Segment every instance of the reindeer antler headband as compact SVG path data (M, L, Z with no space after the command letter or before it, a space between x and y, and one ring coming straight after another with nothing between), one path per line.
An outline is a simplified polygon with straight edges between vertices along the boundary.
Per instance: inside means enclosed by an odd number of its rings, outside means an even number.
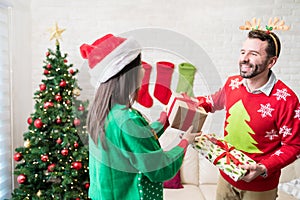
M269 34L273 40L275 45L276 55L277 57L278 53L278 46L276 38L271 34L270 34L272 30L280 30L285 31L289 30L290 27L284 24L286 23L282 20L280 21L276 16L274 19L270 18L268 22L268 25L265 26L266 31L265 29L266 34ZM244 30L263 30L260 25L261 21L262 20L254 18L250 21L246 21L244 26L240 26L239 29Z

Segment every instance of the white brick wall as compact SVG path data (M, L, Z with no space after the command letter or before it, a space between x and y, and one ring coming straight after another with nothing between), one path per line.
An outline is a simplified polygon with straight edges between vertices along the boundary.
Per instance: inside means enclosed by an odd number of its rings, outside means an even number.
M32 66L35 66L32 72L33 76L33 83L32 87L36 88L41 78L42 71L39 67L44 59L44 53L48 47L53 47L54 42L48 42L49 34L46 30L56 22L67 30L63 35L62 50L68 53L70 62L77 66L83 64L79 54L79 46L85 42L89 43L106 33L110 32L118 34L139 28L150 27L155 27L172 30L181 34L185 35L200 45L211 58L221 77L223 82L227 76L238 72L237 62L240 46L246 35L237 28L243 24L245 20L255 17L262 18L262 24L267 23L269 17L282 17L293 27L290 31L277 33L282 41L282 50L280 58L274 70L279 78L281 78L300 95L300 90L298 83L300 76L297 69L300 69L300 37L298 36L300 32L300 5L299 1L293 0L272 0L262 1L258 0L246 1L214 1L192 0L183 1L177 0L171 2L166 0L160 1L156 0L125 0L121 1L115 0L110 1L96 0L80 1L82 0L69 0L65 1L55 0L48 1L32 0L31 6L32 26Z
M289 32L279 32L278 34L282 42L282 50L281 55L274 69L278 77L293 89L299 97L300 91L299 85L300 77L300 35L300 0L268 0L264 1L258 0L244 0L238 1L234 0L220 1L188 0L184 1L180 0L169 1L165 0L88 0L84 1L80 0L27 0L31 6L30 10L31 18L31 30L23 30L31 33L31 49L24 48L23 52L30 51L31 63L23 63L24 67L29 69L28 73L32 73L32 87L24 91L32 94L37 89L42 77L42 62L45 58L46 48L54 48L54 41L49 41L49 34L46 30L57 22L62 28L66 28L61 45L62 51L69 54L69 61L79 68L83 62L79 53L79 46L83 43L89 43L109 32L119 34L141 28L152 27L170 30L186 36L202 47L211 59L219 74L223 83L227 76L238 73L238 67L237 62L241 45L246 36L245 32L238 30L239 26L244 24L245 20L257 17L262 19L263 25L267 23L269 17L282 17L291 28ZM32 100L32 105L26 105L33 108L34 103ZM26 119L23 120L24 128Z

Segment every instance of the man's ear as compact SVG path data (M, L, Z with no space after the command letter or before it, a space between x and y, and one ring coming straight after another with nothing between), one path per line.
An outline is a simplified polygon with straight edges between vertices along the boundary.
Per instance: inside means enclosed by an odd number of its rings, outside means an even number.
M278 57L274 56L275 57L271 57L268 62L268 68L270 69L274 66L277 61Z

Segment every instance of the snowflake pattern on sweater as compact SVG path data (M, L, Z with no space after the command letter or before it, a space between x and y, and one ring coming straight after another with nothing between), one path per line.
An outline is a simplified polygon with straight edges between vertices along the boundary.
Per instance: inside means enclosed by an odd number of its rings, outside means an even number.
M274 94L272 94L278 98L275 99L279 100L284 99L282 100L286 101L286 99L288 96L292 96L287 92L287 89L285 88L281 90L279 89L276 90L278 91Z
M261 108L257 111L260 113L261 113L262 118L268 117L266 116L272 117L272 116L271 112L275 110L269 106L271 106L270 103L265 104L267 105L260 104Z
M296 119L300 120L300 105L296 111L295 109L295 117L293 118L298 118Z

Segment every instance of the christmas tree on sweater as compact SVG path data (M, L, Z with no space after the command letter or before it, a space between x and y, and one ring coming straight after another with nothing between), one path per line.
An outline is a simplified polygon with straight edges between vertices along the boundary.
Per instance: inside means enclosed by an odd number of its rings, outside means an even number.
M49 49L46 53L46 58L43 65L45 78L39 86L39 90L35 92L34 97L35 103L35 111L28 119L28 131L24 133L24 146L15 149L14 160L18 162L14 173L20 186L14 190L12 195L12 199L21 200L46 199L44 200L55 199L77 199L88 199L88 190L89 186L87 137L88 137L85 125L85 121L87 113L87 101L82 101L77 99L80 94L80 89L74 76L80 71L72 69L72 64L68 64L67 54L61 54L59 41L61 34L64 30L58 28L57 23L52 31L50 40L56 39L56 51Z

